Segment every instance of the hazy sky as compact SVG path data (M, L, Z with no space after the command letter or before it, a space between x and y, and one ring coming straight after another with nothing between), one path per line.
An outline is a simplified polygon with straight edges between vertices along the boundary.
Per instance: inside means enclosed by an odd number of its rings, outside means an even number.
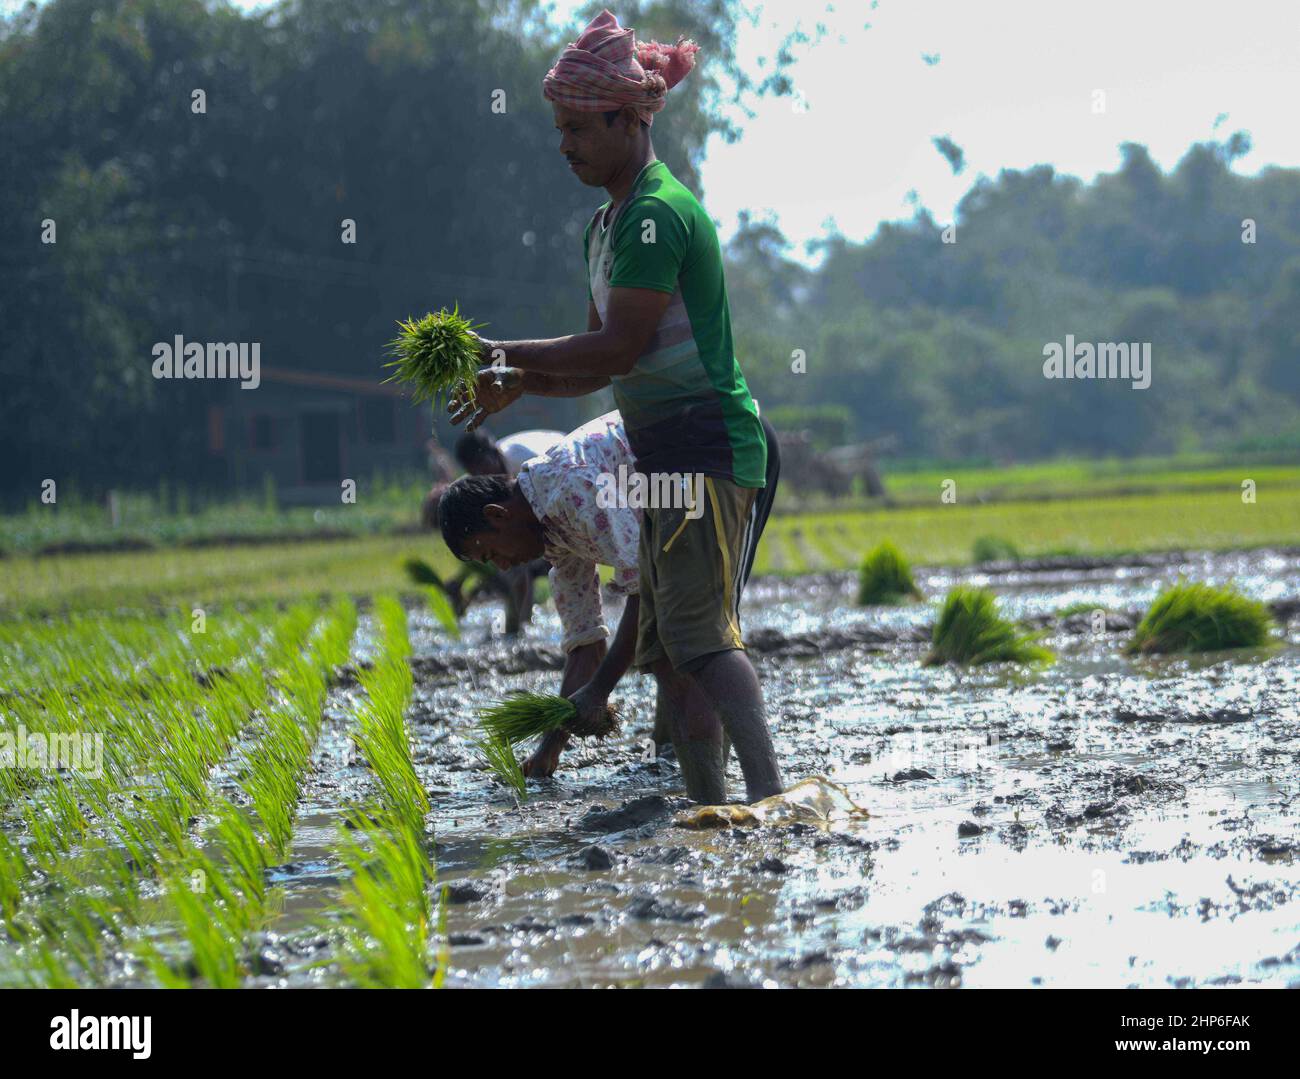
M1300 9L1290 0L885 0L821 4L804 0L768 0L755 26L744 26L737 45L742 64L758 74L757 58L770 55L798 18L810 33L820 17L828 31L818 43L799 47L792 75L802 98L765 101L737 144L711 143L702 172L706 207L728 236L741 209L775 213L787 236L798 245L821 234L828 220L854 240L868 237L881 220L912 216L906 195L913 190L941 221L949 219L957 202L979 175L1044 163L1086 179L1116 167L1122 141L1144 142L1163 168L1171 168L1193 142L1243 129L1251 133L1255 149L1235 166L1249 174L1268 164L1300 166ZM965 170L957 177L930 140L947 135L965 152ZM555 0L554 21L577 34L576 1ZM1105 112L1094 112L1094 91L1104 91ZM235 0L243 9L264 6L259 0ZM16 0L0 0L0 10L13 10Z

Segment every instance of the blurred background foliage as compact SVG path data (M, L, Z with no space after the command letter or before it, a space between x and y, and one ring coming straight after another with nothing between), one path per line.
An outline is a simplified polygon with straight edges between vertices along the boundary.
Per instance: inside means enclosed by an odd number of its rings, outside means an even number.
M163 339L261 341L263 365L375 378L395 319L457 301L495 337L572 333L585 323L581 230L604 194L576 185L561 161L540 78L572 33L554 34L534 0L317 0L283 3L251 15L202 0L56 0L8 18L0 32L0 426L0 499L11 508L29 503L43 476L74 476L80 492L213 483L204 466L206 408L221 386L153 381L150 346ZM977 179L958 209L955 245L924 207L863 243L827 234L815 269L796 257L770 217L748 215L726 250L737 352L757 398L792 424L809 428L816 446L885 439L899 458L975 463L1096 455L1300 451L1300 170L1271 168L1247 178L1230 169L1248 142L1242 135L1196 145L1166 174L1140 145L1124 145L1121 168L1088 184L1044 166ZM739 8L723 0L642 0L617 10L645 38L689 34L703 45L701 70L681 85L653 130L657 153L709 205L698 170L709 137L740 138L747 101L790 91L787 53L760 84L745 75L731 49ZM1045 381L1041 373L1043 344L1071 333L1080 341L1152 341L1153 386L1137 393L1125 383ZM598 403L579 400L556 404L555 426L580 423ZM871 155L870 116L849 133ZM343 218L357 221L357 244L339 243ZM56 220L58 244L40 243L42 219ZM1241 243L1243 218L1258 221L1258 243ZM807 354L807 374L791 373L793 350ZM193 89L205 90L206 114L191 112ZM505 91L506 112L492 113L493 91Z

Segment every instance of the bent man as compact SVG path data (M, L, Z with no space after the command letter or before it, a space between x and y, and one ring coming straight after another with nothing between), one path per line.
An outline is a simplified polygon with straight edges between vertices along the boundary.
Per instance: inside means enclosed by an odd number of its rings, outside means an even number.
M590 682L607 698L633 660L639 617L641 511L628 505L610 505L606 494L611 480L633 471L633 455L617 411L577 428L543 455L526 462L514 484L502 476L464 477L446 490L440 514L444 539L457 557L491 562L504 569L543 556L551 563L552 595L562 624L565 664L560 693L570 697ZM664 718L676 751L689 796L712 805L726 800L723 728L711 705L691 679L665 668L657 671L657 719ZM612 567L611 590L627 596L622 618L609 648L596 566ZM569 736L562 731L548 735L523 768L529 776L551 775ZM745 583L765 521L768 499L743 551ZM777 454L771 454L767 493L777 488ZM519 371L505 377L519 382Z

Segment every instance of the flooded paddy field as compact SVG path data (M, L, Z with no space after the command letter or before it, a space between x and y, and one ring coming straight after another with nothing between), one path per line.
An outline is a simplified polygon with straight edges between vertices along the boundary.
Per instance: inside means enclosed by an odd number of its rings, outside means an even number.
M687 804L672 758L652 755L652 682L630 674L616 693L626 712L623 732L605 743L572 745L554 779L532 783L522 806L484 771L470 743L475 708L510 688L554 689L558 681L557 623L542 610L522 643L491 639L493 610L472 611L461 643L449 643L427 616L412 613L416 699L408 716L417 770L430 795L439 884L446 887L445 984L464 986L1284 986L1300 983L1300 604L1300 552L1148 557L1123 564L1050 563L1031 569L921 572L917 581L930 597L957 583L989 583L1010 615L1043 627L1059 662L1038 672L995 666L967 672L921 666L933 606L855 609L850 575L755 580L745 600L746 635L755 653L787 782L822 775L843 786L871 817L858 822L696 830L673 823ZM1273 604L1287 641L1272 651L1191 658L1130 659L1119 650L1146 603L1180 575L1234 585ZM295 940L294 915L320 907L339 879L327 853L337 799L365 770L356 764L322 775L300 818L294 863L277 871L286 911L271 937L277 972L263 983L329 984L325 938ZM1103 622L1085 610L1058 618L1054 612L1086 604L1107 612ZM730 779L733 798L744 792L733 760Z
M928 598L961 583L991 586L1006 614L1042 630L1058 661L1045 669L923 667L935 604L859 609L851 574L755 579L745 597L744 618L787 784L823 776L870 814L864 819L796 819L750 827L683 827L689 807L671 752L653 744L653 682L633 673L617 689L624 727L603 743L573 743L554 778L530 783L522 804L485 767L474 744L478 709L512 689L556 690L561 662L558 619L543 605L521 639L502 637L499 606L472 607L455 641L422 602L368 597L217 613L200 638L172 615L5 626L0 651L10 683L0 695L5 728L105 731L103 775L84 779L75 771L0 774L0 981L7 985L492 986L1286 986L1300 983L1300 550L1047 561L916 572ZM1190 657L1128 658L1120 650L1149 601L1178 577L1228 584L1270 604L1284 638L1272 649ZM733 799L744 792L734 759L729 774Z

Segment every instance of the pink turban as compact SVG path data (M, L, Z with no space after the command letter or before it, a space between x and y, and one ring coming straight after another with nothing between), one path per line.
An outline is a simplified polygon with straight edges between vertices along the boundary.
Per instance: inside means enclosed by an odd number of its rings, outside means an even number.
M630 105L647 125L653 124L653 114L663 108L666 91L676 85L693 67L699 46L683 37L671 46L653 42L636 42L633 27L622 28L611 11L605 10L587 26L577 41L569 45L543 80L543 96L564 106L582 111L608 111Z

